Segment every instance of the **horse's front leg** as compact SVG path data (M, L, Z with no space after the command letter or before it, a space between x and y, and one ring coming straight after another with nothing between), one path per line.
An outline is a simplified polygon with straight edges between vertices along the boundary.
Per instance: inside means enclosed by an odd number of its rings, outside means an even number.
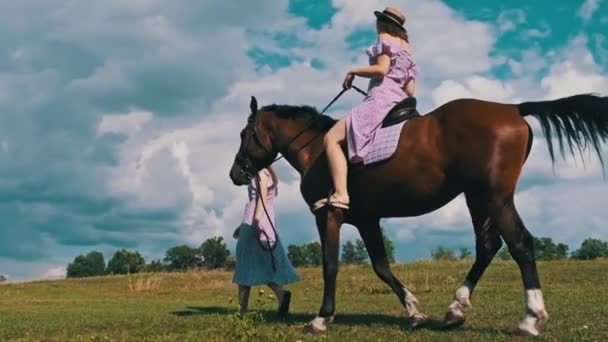
M327 331L327 325L333 321L335 310L336 280L338 269L339 242L340 238L339 234L341 226L343 222L343 214L342 210L328 210L325 216L325 212L317 214L316 221L321 241L323 261L323 267L324 289L323 302L318 315L310 323L308 328L314 333L321 333Z

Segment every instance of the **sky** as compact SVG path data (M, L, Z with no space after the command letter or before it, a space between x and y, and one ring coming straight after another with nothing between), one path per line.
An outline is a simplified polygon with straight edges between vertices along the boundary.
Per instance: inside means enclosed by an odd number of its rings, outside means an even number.
M416 61L421 67L416 96L422 114L454 98L469 97L508 103L549 99L590 92L608 96L608 1L509 1L421 0L399 1L302 0L218 1L109 0L96 2L64 0L0 1L0 272L13 281L64 277L66 265L77 255L98 249L108 260L117 249L139 250L147 261L162 258L169 247L185 244L195 247L211 236L223 236L234 253L235 242L230 235L241 219L246 199L246 188L233 186L227 175L239 144L239 132L245 125L251 94L263 105L274 103L323 107L339 90L347 69L367 63L365 48L375 42L373 11L392 5L403 10ZM596 158L558 160L553 168L538 123L531 117L536 139L516 191L516 205L529 230L536 236L547 236L576 249L587 236L608 240L608 214L604 203L608 187ZM420 217L382 220L386 235L394 241L399 262L428 257L435 246L474 248L474 234L462 195L438 211ZM283 160L276 166L282 183L276 205L279 234L285 245L319 241L313 218L299 194L299 175ZM328 113L338 119L362 99L356 92L348 92ZM359 237L352 226L342 227L342 242ZM355 85L366 87L366 79L355 79Z

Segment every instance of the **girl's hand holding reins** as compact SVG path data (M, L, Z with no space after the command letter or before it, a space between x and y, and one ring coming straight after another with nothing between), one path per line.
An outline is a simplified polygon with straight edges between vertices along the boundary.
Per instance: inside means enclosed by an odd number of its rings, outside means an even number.
M355 75L351 72L349 71L346 76L343 83L343 88L345 89L349 89L353 86L352 85Z

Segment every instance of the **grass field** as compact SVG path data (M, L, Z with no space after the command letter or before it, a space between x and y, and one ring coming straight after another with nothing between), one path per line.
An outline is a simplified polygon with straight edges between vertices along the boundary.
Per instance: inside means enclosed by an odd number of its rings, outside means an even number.
M236 316L236 287L231 282L231 272L200 272L104 277L74 280L46 281L0 285L0 340L72 340L95 341L121 340L150 341L279 340L284 341L313 340L376 341L412 340L465 341L512 340L511 330L524 315L523 292L519 273L513 261L495 261L484 276L472 298L473 308L469 311L465 325L457 330L443 331L439 325L456 289L470 266L470 262L429 262L393 265L394 273L411 288L419 298L422 310L434 320L428 326L415 331L409 331L406 326L405 312L387 286L378 280L369 266L341 266L338 281L336 320L326 335L311 336L301 333L304 324L312 319L319 308L322 292L321 269L298 269L303 281L290 286L293 294L290 318L284 321L275 319L275 302L267 288L261 294L256 287L251 298L251 313L242 320ZM543 327L542 340L608 341L608 260L588 262L574 261L539 262L539 270L550 320Z

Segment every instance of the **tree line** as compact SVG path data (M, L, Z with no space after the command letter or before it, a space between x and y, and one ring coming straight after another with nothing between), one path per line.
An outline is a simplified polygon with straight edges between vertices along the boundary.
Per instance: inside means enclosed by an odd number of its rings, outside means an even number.
M551 238L545 237L538 238L534 237L534 253L537 260L561 260L570 258L580 260L593 260L599 258L608 258L608 242L597 239L589 238L583 241L579 249L569 253L569 247L562 243L556 243ZM464 247L459 249L459 255L456 251L440 246L431 251L431 257L435 260L451 260L466 259L472 256L471 250ZM507 247L505 246L497 253L496 258L503 260L510 260L511 256Z
M212 237L203 242L200 246L195 248L186 245L174 246L167 250L163 259L153 260L147 264L138 251L131 251L124 249L116 251L106 265L102 252L94 251L76 257L67 267L67 278L146 272L161 272L184 271L194 269L223 269L230 270L234 268L235 260L228 249L222 237ZM583 260L590 260L603 257L608 259L608 242L590 238L583 241L580 248L569 254L568 246L562 243L555 243L550 237L534 238L535 254L537 260L556 260L569 258ZM322 250L319 242L315 241L300 245L290 244L287 249L288 257L295 267L317 267L322 265ZM353 241L346 241L341 247L340 262L344 264L365 264L370 260L365 246L362 240L357 239ZM471 258L473 254L468 248L461 248L457 251L440 246L431 251L431 257L435 260L454 260ZM395 262L395 249L392 241L382 232L387 257L389 262ZM507 248L503 247L497 254L497 258L507 260L511 258ZM0 275L0 282L5 281L4 277Z
M235 262L222 237L213 237L202 243L197 249L186 245L175 246L167 250L164 258L147 263L138 251L130 251L123 249L116 251L106 265L103 254L97 251L92 251L87 254L77 256L67 267L67 278L146 272L159 272L182 271L199 268L210 269L224 268L229 269L233 267Z
M163 259L153 260L147 264L139 252L122 249L115 252L106 265L102 252L92 251L87 254L77 256L67 267L67 278L146 272L161 272L184 271L194 269L225 269L230 270L234 268L235 260L228 249L222 237L212 237L201 244L197 249L186 245L174 246L167 250ZM299 245L289 245L287 251L289 259L295 267L317 267L322 265L322 252L320 243L316 241ZM345 264L362 264L367 262L368 258L366 249L361 239L353 241L348 241L342 245L341 262ZM383 234L385 248L390 262L395 262L394 249L394 244Z
M301 245L295 245L293 244L288 246L288 258L295 267L316 267L322 265L322 251L320 243L315 241ZM365 264L369 259L366 248L362 240L356 239L354 242L349 240L342 244L341 249L340 261L344 264ZM389 262L395 262L394 246L391 240L382 232L385 249L387 253L387 258Z

